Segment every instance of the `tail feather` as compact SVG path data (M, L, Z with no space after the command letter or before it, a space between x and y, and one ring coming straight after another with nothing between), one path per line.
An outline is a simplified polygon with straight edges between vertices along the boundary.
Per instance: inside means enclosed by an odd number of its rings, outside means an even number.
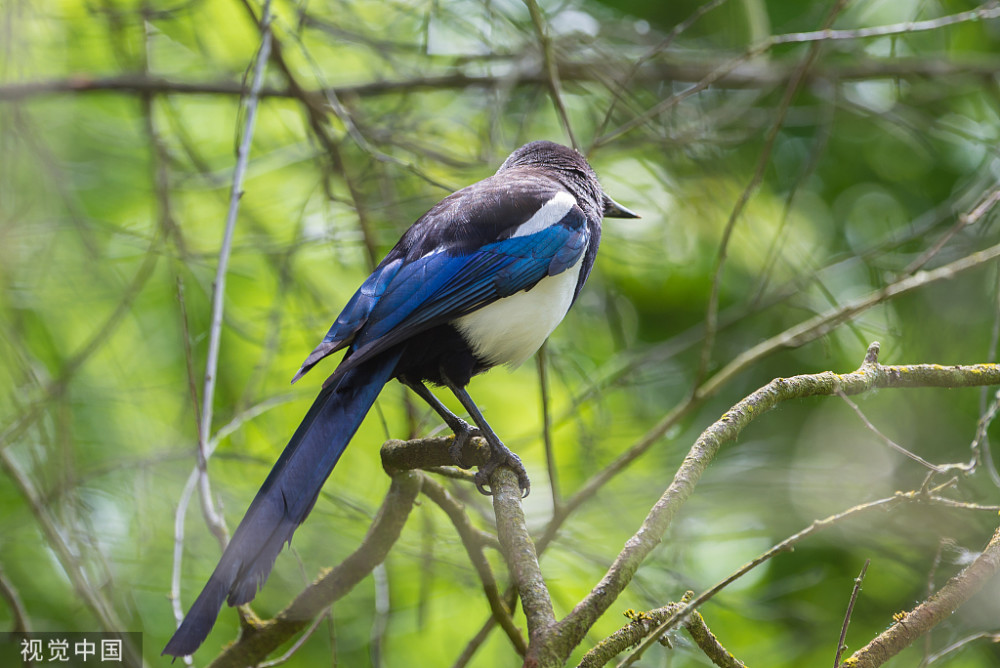
M201 645L214 624L224 599L232 606L249 602L266 580L283 545L290 542L294 531L310 512L324 483L386 382L391 378L401 353L390 353L370 360L344 373L338 382L324 387L296 431L252 502L205 587L164 649L163 654L178 656L190 655Z

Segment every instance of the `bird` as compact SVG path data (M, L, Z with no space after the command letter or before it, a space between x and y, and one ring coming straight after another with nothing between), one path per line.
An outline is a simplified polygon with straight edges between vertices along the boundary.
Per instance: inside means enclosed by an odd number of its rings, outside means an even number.
M177 657L193 654L210 632L225 600L231 607L248 603L264 584L282 548L313 508L321 489L383 387L394 377L424 399L456 435L448 451L457 466L469 468L462 455L463 446L475 435L484 438L492 453L473 478L480 492L490 495L489 478L499 465L513 469L524 497L530 491L530 481L521 460L500 441L465 388L473 377L497 365L517 366L534 354L568 312L591 273L600 242L602 217L635 218L639 216L605 194L590 163L577 150L545 140L531 142L515 150L493 175L448 195L411 225L347 303L319 345L307 357L292 380L293 384L324 358L339 350L346 350L251 503L204 588L161 653ZM451 390L475 425L453 414L428 388L427 383Z

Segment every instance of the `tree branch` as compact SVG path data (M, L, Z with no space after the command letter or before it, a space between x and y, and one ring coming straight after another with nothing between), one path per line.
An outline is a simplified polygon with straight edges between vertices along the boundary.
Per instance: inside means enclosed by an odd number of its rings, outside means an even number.
M9 580L0 566L0 595L7 603L13 623L10 631L16 633L20 632L25 633L30 632L30 621L22 600L15 585Z
M620 595L644 559L659 543L679 509L690 496L705 470L723 444L733 441L752 420L785 400L814 396L832 395L840 391L850 396L877 388L934 386L965 387L1000 383L1000 367L994 364L945 367L931 364L882 367L877 361L879 343L871 343L860 369L843 375L830 372L775 379L739 402L701 434L687 455L669 487L654 505L639 529L627 542L603 578L569 614L551 628L544 638L545 651L565 659L594 623Z
M629 647L634 646L651 633L659 624L675 615L678 610L684 606L685 600L681 602L669 604L655 610L644 612L626 611L625 615L631 619L631 623L620 629L593 648L584 655L577 668L599 668ZM702 616L697 612L690 613L682 624L696 644L714 664L722 668L745 668L745 664L737 659L725 649L708 627ZM685 597L692 595L689 591Z
M210 664L212 668L239 668L260 663L270 653L298 632L308 626L311 619L322 613L335 601L343 597L377 565L383 562L406 522L421 487L423 477L417 472L403 472L395 475L378 514L358 548L338 565L322 575L272 620L262 621L250 614L246 616L242 633L237 641L228 647Z
M981 589L986 582L1000 571L1000 527L985 548L972 563L951 579L935 594L899 619L894 624L841 664L842 668L873 668L881 665L897 654L950 615L973 595Z
M523 656L527 652L528 646L521 633L513 621L510 610L503 600L492 570L483 550L483 540L478 529L472 524L461 503L457 500L439 483L428 476L424 476L421 487L422 493L436 503L448 516L451 520L466 550L468 556L479 576L494 618L510 639L519 655Z
M164 95L207 95L240 96L246 94L245 86L239 81L187 81L156 75L128 74L100 76L82 74L65 78L5 83L0 86L0 102L18 102L46 96L66 94L113 93ZM698 82L716 73L710 85L731 89L769 88L789 80L797 66L780 62L724 64L715 59L682 60L673 56L669 61L645 63L634 76L634 83L644 84L668 81ZM806 74L807 83L819 80L844 81L893 78L929 78L951 79L964 76L978 78L992 76L1000 67L996 60L952 61L912 58L872 58L867 60L816 67ZM522 69L513 79L509 74L485 75L456 72L394 80L378 80L360 84L331 86L328 90L340 98L369 98L434 90L462 90L472 87L494 88L511 85L524 86L545 86L548 82L546 71L540 68ZM608 70L608 62L575 61L558 63L559 79L576 83L601 81L597 74ZM260 98L302 99L302 93L290 87L262 86ZM304 94L313 104L322 105L327 101L322 90L309 90Z
M784 347L797 347L823 336L839 325L850 320L880 303L916 290L936 281L949 279L967 270L981 266L1000 257L1000 243L930 271L922 271L902 279L845 304L815 316L743 352L707 380L695 393L699 397L712 395L726 382L764 356Z
M529 646L525 665L548 665L549 656L545 661L539 661L537 649L547 647L547 643L536 642L549 632L555 623L555 617L549 593L538 563L535 547L527 528L521 504L522 494L515 474L506 467L499 467L490 479L490 486L493 491L493 504L497 519L497 529L502 551L507 561L513 583L518 588L524 612L528 622Z
M580 149L580 146L574 133L563 101L558 66L552 41L547 32L543 16L536 0L525 0L537 35L542 54L545 74L553 104L565 132L573 148Z
M776 142L793 99L805 81L805 76L816 60L820 46L818 42L811 45L806 55L795 68L774 114L774 119L766 135L752 177L741 193L729 216L720 240L705 318L705 334L694 384L699 386L709 370L718 323L718 309L723 273L728 255L729 242L736 225L747 205L762 183ZM846 4L846 0L837 0L824 21L823 28L828 29Z

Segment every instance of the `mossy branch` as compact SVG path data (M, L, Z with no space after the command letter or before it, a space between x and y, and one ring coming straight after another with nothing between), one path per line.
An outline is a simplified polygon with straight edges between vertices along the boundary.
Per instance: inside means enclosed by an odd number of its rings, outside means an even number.
M534 638L528 656L553 656L565 661L596 621L618 597L630 581L641 563L659 543L680 508L691 495L700 478L723 444L732 442L751 421L784 401L812 396L853 395L879 388L920 387L962 387L1000 384L1000 367L994 364L944 366L933 364L883 366L878 363L879 344L875 342L869 346L863 363L856 371L844 374L827 372L775 379L740 401L700 435L685 458L670 485L654 505L639 529L628 541L604 576L568 615L554 625L540 638ZM561 665L558 661L538 665Z
M948 617L974 594L982 589L983 585L1000 571L1000 527L984 549L964 570L950 580L938 591L912 610L897 618L893 624L862 648L841 663L842 668L873 668L883 664Z

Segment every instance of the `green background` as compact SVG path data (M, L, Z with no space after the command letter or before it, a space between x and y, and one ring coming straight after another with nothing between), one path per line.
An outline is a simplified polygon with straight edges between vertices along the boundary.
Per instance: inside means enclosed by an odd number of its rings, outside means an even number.
M541 4L569 124L609 193L643 218L606 221L598 263L582 296L547 344L549 407L560 494L572 494L688 396L699 379L705 320L726 224L746 189L750 198L734 224L719 282L719 326L706 372L711 375L742 352L814 315L1000 242L994 213L956 226L1000 181L1000 20L945 19L977 7L965 1L855 1L838 11L831 26L844 31L930 20L891 34L762 46L768 36L820 30L833 5L782 0L724 2L663 43L701 4L570 0ZM210 327L210 305L238 143L247 117L239 93L261 39L246 4L224 0L152 2L7 0L0 8L0 571L36 631L98 631L106 625L72 585L82 581L123 630L143 632L145 659L152 666L176 623L170 601L172 568L178 568L185 610L220 555L195 496L185 516L181 564L175 563L175 515L194 457ZM373 265L412 221L448 192L488 175L520 144L540 137L570 143L546 82L543 49L526 5L517 2L277 1L274 28L284 66L269 61L228 273L212 432L225 431L209 464L213 497L232 530L332 365L328 363L292 388L287 382ZM891 450L838 398L795 401L759 418L720 456L622 598L600 619L575 657L627 622L620 612L655 608L710 586L749 559L821 517L922 484L927 470ZM847 643L856 650L967 563L996 528L996 512L914 506L838 524L750 573L701 609L725 647L752 666L831 665L854 576L871 559ZM999 275L995 261L877 305L815 340L756 360L574 513L542 560L559 618L591 589L664 489L697 434L743 396L775 377L858 367L870 340L881 341L883 364L985 362L995 358ZM476 575L446 516L427 500L418 505L381 571L344 598L286 666L451 665L490 614ZM389 486L376 452L382 441L438 431L437 418L392 382L384 392L253 605L261 616L274 615L324 567L336 564L357 546ZM933 463L965 462L992 391L923 389L882 391L856 399L869 420L886 436ZM524 459L534 485L524 507L530 527L541 530L551 513L538 370L533 360L510 374L502 368L473 381L469 389L498 433ZM908 666L966 636L1000 627L1000 585L995 582L890 666ZM996 470L988 460L948 491L956 500L995 505L999 499ZM707 665L686 634L670 650L654 646L641 665ZM982 639L934 664L978 668L1000 664L998 647ZM195 663L205 664L237 635L237 614L226 608ZM506 637L495 630L469 665L519 665ZM481 527L490 527L490 506L468 485L447 481ZM684 93L742 55L734 70L698 92ZM814 57L789 101L785 92L812 48ZM0 627L11 628L16 618L5 594ZM289 72L313 105L290 92ZM494 570L506 582L503 560L491 552Z

